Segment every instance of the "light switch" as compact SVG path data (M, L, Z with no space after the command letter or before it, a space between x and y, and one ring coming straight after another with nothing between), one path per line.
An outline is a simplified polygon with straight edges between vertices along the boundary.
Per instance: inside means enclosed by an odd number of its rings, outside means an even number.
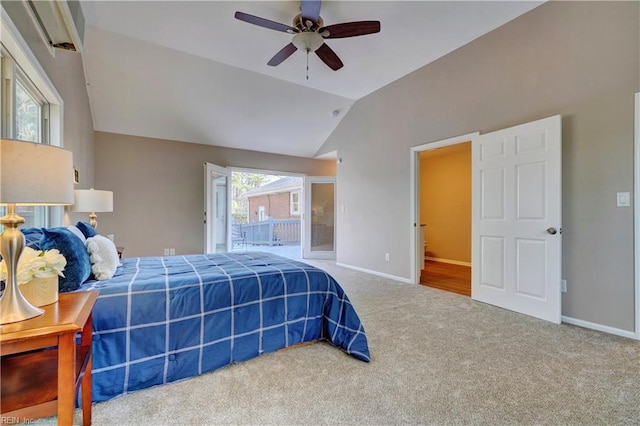
M630 205L630 193L628 192L618 192L617 195L617 207L629 207Z

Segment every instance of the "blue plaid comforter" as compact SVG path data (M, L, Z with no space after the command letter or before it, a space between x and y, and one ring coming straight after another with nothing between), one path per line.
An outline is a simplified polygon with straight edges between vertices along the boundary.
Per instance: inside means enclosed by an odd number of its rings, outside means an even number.
M367 339L359 318L342 288L329 274L312 266L271 254L255 252L136 258L125 258L111 281L87 281L79 291L99 290L100 294L93 311L93 401L102 401L133 391L198 375L235 362L247 360L260 355L303 342L326 339L347 353L363 361L370 361Z

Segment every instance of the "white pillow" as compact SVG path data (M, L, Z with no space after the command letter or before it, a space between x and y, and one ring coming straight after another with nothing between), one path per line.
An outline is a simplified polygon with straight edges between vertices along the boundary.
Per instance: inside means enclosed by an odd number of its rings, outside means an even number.
M86 243L87 250L89 254L92 266L92 270L94 277L98 280L106 280L112 278L117 268L120 264L120 261L115 244L110 239L98 234L93 237L87 238Z

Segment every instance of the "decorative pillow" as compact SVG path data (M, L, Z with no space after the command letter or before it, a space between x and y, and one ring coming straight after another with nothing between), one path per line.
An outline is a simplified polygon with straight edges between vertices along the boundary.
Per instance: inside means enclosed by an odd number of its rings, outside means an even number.
M75 226L80 230L83 235L87 238L93 237L97 235L97 231L89 224L85 222L77 222Z
M73 225L69 226L66 228L75 234L83 243L84 245L86 242L86 238L84 234L80 231L80 229Z
M120 260L118 254L116 246L110 239L98 234L93 237L87 238L86 247L90 257L91 263L91 267L94 277L98 280L106 280L112 278L117 268L120 264Z
M40 250L58 249L68 262L63 272L64 277L59 277L59 291L62 293L76 290L84 282L88 279L91 274L91 264L88 252L82 241L71 231L63 227L42 229L44 235L40 241Z
M24 234L25 240L25 246L29 247L35 250L40 250L39 243L43 235L42 228L26 228L20 230Z

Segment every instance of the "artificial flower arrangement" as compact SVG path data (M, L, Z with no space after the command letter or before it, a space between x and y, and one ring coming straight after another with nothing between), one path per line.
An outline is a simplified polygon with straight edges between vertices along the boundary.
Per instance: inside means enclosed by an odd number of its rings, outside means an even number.
M46 278L56 276L64 277L63 271L67 263L65 257L56 249L46 250L48 251L35 250L26 246L23 250L18 262L18 267L16 273L18 284L25 284L35 278ZM6 264L4 260L0 264L0 281L5 281L7 276Z

